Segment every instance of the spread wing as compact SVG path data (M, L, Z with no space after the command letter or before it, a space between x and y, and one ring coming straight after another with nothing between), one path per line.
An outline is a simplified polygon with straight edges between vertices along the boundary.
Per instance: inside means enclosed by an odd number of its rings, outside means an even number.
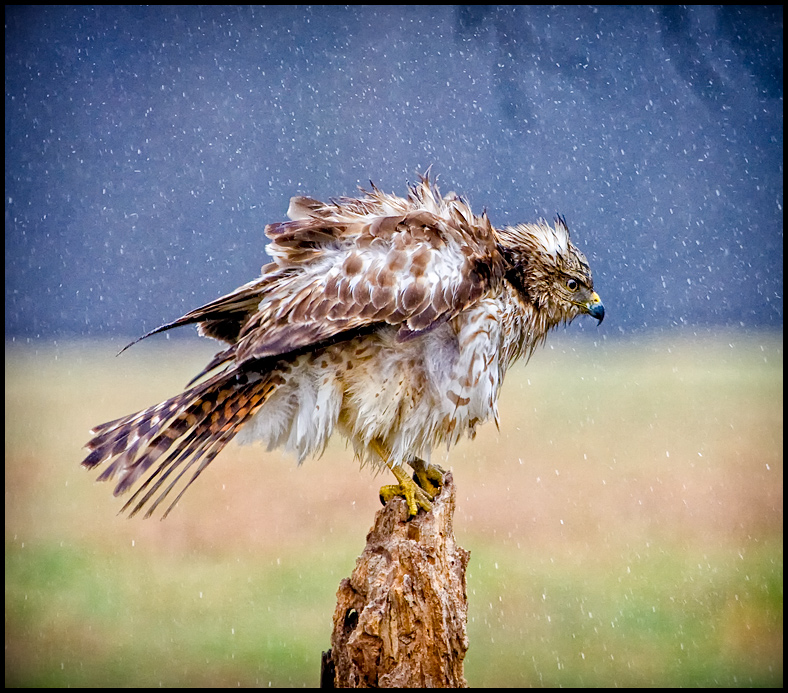
M266 250L274 261L263 267L262 277L150 333L198 322L202 334L228 341L232 346L216 356L205 372L232 358L239 362L275 356L325 342L345 333L367 329L384 322L399 327L399 336L404 339L453 317L501 282L504 261L497 248L495 233L486 216L475 216L463 200L453 194L441 199L424 178L407 199L386 195L375 188L362 199L344 198L326 205L310 198L293 198L288 212L293 220L266 226L266 234L271 240Z

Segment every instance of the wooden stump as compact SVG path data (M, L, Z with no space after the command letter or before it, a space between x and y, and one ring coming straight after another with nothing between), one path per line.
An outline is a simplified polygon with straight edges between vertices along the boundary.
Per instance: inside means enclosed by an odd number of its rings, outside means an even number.
M456 544L453 532L455 489L451 473L446 473L443 488L433 503L433 511L409 519L404 499L394 499L378 512L363 551L350 578L343 579L338 590L330 652L324 655L321 685L339 687L468 687L463 675L463 662L468 646L466 631L467 601L465 573L470 554Z

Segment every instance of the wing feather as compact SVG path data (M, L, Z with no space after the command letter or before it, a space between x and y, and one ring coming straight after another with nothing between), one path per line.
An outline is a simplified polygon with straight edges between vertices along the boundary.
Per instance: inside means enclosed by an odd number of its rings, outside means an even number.
M359 206L356 201L332 206L330 214L320 209L310 217L268 226L265 233L273 240L267 249L281 271L268 282L257 312L251 316L239 335L237 355L238 361L263 358L301 348L379 323L401 325L403 335L413 335L459 313L500 281L503 274L503 260L498 251L493 230L486 218L456 211L464 203L454 196L443 199L445 210L435 203L434 212L404 200L386 197L386 204ZM377 211L403 210L403 214L380 216ZM372 197L384 195L374 190Z
M475 216L466 202L452 193L442 198L426 176L411 189L407 199L385 194L375 187L362 198L343 198L326 204L307 197L292 198L288 214L291 220L266 226L265 233L271 240L265 250L273 261L263 267L261 277L149 333L145 337L179 326L198 323L201 334L228 342L231 346L218 354L201 375L232 359L240 362L284 354L383 323L399 326L401 338L406 338L452 318L501 282L505 265L487 215Z

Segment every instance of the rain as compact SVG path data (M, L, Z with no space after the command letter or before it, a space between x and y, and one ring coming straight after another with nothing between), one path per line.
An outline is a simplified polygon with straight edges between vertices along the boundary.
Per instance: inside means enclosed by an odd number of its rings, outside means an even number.
M590 264L607 312L603 325L578 319L535 355L500 405L503 423L448 456L458 484L458 539L470 552L471 641L465 675L471 685L782 685L782 546L783 100L783 9L763 6L567 7L481 6L295 7L7 7L5 33L5 273L6 397L7 479L24 489L6 510L7 685L120 685L128 680L88 675L106 661L150 656L132 624L156 621L151 648L164 652L200 619L217 620L208 603L232 607L217 623L231 654L214 656L210 673L195 671L187 642L144 674L131 685L310 685L316 683L320 649L298 640L306 630L325 640L337 583L349 573L375 509L375 483L340 444L302 470L253 450L240 452L245 483L229 477L200 499L195 519L140 523L114 518L117 498L91 510L71 498L83 484L96 499L112 495L78 469L88 427L173 395L191 376L185 370L145 382L149 362L182 343L175 361L198 365L214 352L187 327L114 358L124 343L255 278L266 261L264 225L284 219L291 195L333 199L373 185L397 195L428 170L444 193L455 191L498 226L563 215ZM257 505L221 524L253 540L227 539L210 519L234 508L236 495L281 467L280 504L320 466L348 476L349 500L329 519L295 492L266 529L253 523ZM144 585L113 590L112 566L140 560L159 585L181 550L199 566L163 592L178 612L169 618L144 606ZM83 608L59 590L54 630L40 625L27 598L47 593L60 575L87 576L96 601ZM319 529L341 542L344 564L322 561L334 548L299 557L293 547ZM105 661L86 654L119 613L132 625ZM37 514L29 462L39 470L67 468L45 486L54 504ZM104 578L83 555L107 550L109 526L119 538ZM681 610L713 616L719 639L694 631ZM483 503L517 507L509 526L479 515ZM617 604L604 601L591 582L604 573L620 592ZM318 604L317 589L326 593L312 616L288 616L287 599ZM48 543L62 528L100 524L83 543L74 532ZM60 632L69 634L55 664L41 662ZM53 571L43 582L28 581L32 557ZM278 525L295 537L289 546L274 545L269 529ZM471 490L462 473L472 467L488 480ZM72 395L56 400L46 384L68 382ZM125 399L106 412L110 378ZM668 525L653 520L668 503L676 509ZM239 562L244 574L225 579L226 562ZM569 428L587 437L574 448L563 434ZM703 540L728 521L727 540ZM492 654L473 660L480 639ZM649 635L662 629L670 634L653 645ZM646 448L654 466L635 464ZM613 444L620 431L642 436ZM68 614L91 613L89 626ZM496 460L484 459L497 440ZM47 426L33 424L46 411Z
M517 8L424 6L407 8L16 8L6 14L6 335L19 336L138 334L249 280L262 265L265 223L282 219L291 195L304 194L323 199L352 194L370 182L401 195L407 183L430 167L446 191L456 190L499 225L565 214L576 239L592 258L614 332L688 325L781 326L782 320L782 16L778 8Z

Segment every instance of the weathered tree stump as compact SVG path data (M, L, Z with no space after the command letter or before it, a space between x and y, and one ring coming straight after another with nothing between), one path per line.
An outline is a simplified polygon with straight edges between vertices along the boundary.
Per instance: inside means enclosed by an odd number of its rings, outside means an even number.
M350 578L343 579L338 590L330 652L324 654L321 686L348 687L468 687L463 675L463 662L468 646L466 631L467 616L466 569L470 554L456 544L453 532L455 489L451 473L446 473L443 486L429 513L421 512L409 521L404 499L394 499L378 512L363 551Z

